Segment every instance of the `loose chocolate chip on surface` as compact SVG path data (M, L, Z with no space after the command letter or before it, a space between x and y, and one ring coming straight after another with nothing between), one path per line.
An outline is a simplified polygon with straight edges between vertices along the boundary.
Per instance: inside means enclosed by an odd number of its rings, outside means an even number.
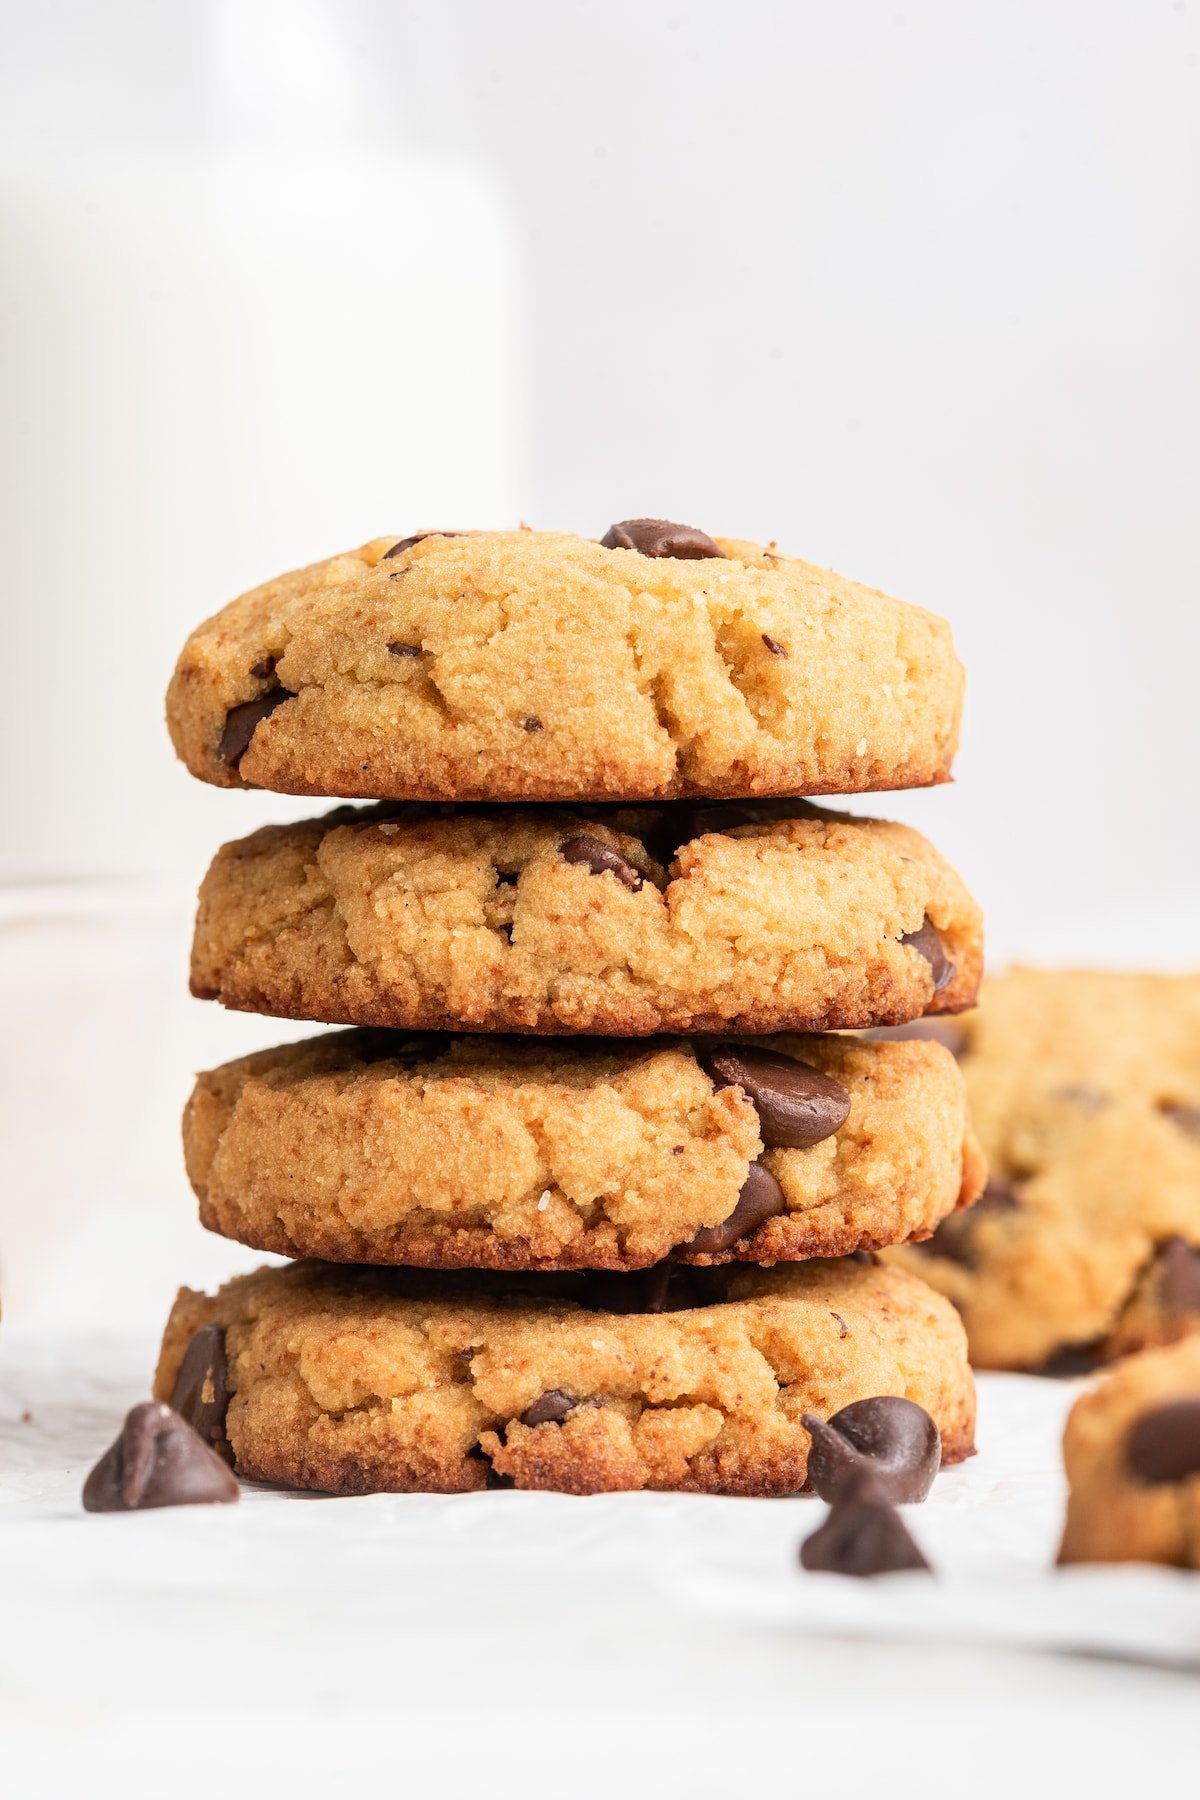
M643 884L641 874L615 850L597 838L581 833L565 841L560 847L560 853L567 862L586 866L592 874L611 872L630 891L638 891Z
M217 1326L209 1324L196 1332L186 1350L170 1398L170 1405L211 1447L220 1448L226 1443L225 1425L228 1402L228 1370L223 1330Z
M742 1238L749 1235L767 1220L786 1211L787 1205L783 1191L775 1177L760 1162L752 1162L733 1212L723 1221L712 1227L703 1228L690 1240L678 1248L701 1253L717 1253L730 1249Z
M752 1046L725 1045L698 1053L698 1061L718 1087L737 1086L747 1094L758 1113L763 1141L769 1147L810 1147L835 1134L847 1120L851 1104L849 1093L839 1083L806 1064L791 1057Z
M1183 1131L1189 1135L1200 1139L1200 1107L1178 1102L1170 1101L1162 1103L1160 1111Z
M250 674L257 679L269 679L274 672L277 660L274 655L266 655L254 664L250 670Z
M421 654L421 647L396 641L388 644L387 649L389 655L399 658L418 658Z
M881 1499L892 1504L925 1500L940 1466L941 1442L937 1425L925 1409L901 1396L878 1396L849 1404L827 1421L812 1413L803 1416L801 1422L812 1438L808 1467L809 1481L820 1497L831 1502L841 1497L854 1482L867 1473Z
M520 1423L532 1427L547 1423L558 1423L574 1409L576 1402L562 1390L554 1389L545 1392L520 1415Z
M388 560L399 555L430 537L456 538L466 534L456 531L430 531L415 534L400 540L396 543L386 552L381 560Z
M870 1479L861 1479L834 1505L825 1521L801 1546L800 1561L806 1570L865 1577L908 1570L929 1570L929 1565L896 1511L877 1490Z
M1162 1305L1169 1310L1186 1313L1200 1313L1200 1252L1181 1237L1170 1238L1161 1248L1158 1257L1158 1296Z
M1168 1403L1140 1417L1131 1428L1126 1442L1126 1457L1130 1469L1139 1480L1154 1485L1179 1482L1200 1473L1200 1398L1187 1398Z
M982 1218L1018 1211L1022 1203L1019 1187L999 1176L990 1176L983 1193L973 1205L942 1220L930 1238L914 1246L921 1251L945 1257L969 1269L977 1267L978 1259L974 1240L976 1227Z
M788 653L786 647L767 633L761 633L762 641L770 653L774 656L787 659Z
M249 746L257 726L281 705L295 696L289 690L279 687L231 709L227 715L217 752L219 759L228 766L236 768Z
M683 559L724 558L724 553L710 536L697 529L659 519L640 518L615 523L600 541L602 546L611 549L634 550L647 557Z
M239 1498L238 1484L228 1467L177 1412L159 1403L145 1403L130 1410L119 1437L87 1476L82 1495L84 1509L93 1512L131 1511L178 1505L232 1502Z
M942 992L955 976L955 965L948 959L940 935L927 916L918 930L903 935L900 940L903 945L913 948L928 962L933 976L935 994Z

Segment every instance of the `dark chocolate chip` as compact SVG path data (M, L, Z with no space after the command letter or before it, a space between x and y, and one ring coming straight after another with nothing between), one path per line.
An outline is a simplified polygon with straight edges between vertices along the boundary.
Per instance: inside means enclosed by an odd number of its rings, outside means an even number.
M528 715L523 722L523 729L528 733L533 733L540 732L543 728L543 721L536 715Z
M226 1418L228 1403L228 1370L223 1330L217 1325L201 1327L191 1339L180 1366L170 1398L170 1405L213 1448L220 1450L226 1445Z
M91 1512L118 1512L180 1505L232 1502L239 1498L238 1484L228 1467L177 1412L159 1403L147 1403L134 1407L127 1416L120 1435L87 1477L82 1496L84 1509Z
M1022 1204L1019 1187L998 1176L990 1176L983 1193L971 1207L950 1215L942 1221L928 1240L918 1243L915 1247L928 1253L943 1256L967 1268L977 1267L977 1255L974 1243L975 1231L980 1218L1017 1211Z
M560 853L568 863L585 865L593 875L610 872L630 891L638 891L643 883L641 874L615 850L597 838L583 833L567 839L560 847Z
M232 708L227 715L217 752L219 759L228 766L236 768L249 746L257 726L281 705L296 696L286 688L278 687L267 692L257 698Z
M545 1392L520 1415L520 1423L532 1427L548 1423L558 1423L574 1409L576 1402L562 1390L554 1389Z
M1167 1310L1185 1313L1200 1313L1200 1252L1181 1237L1176 1236L1168 1240L1159 1250L1157 1289L1160 1302Z
M770 1147L810 1147L835 1134L847 1120L851 1104L849 1092L837 1082L801 1061L778 1053L751 1046L724 1045L697 1053L701 1065L718 1087L735 1086L743 1090L755 1106L764 1143Z
M250 674L257 679L268 679L273 675L278 659L273 655L266 655L254 664L250 670Z
M962 1056L969 1046L969 1033L962 1020L949 1016L934 1016L921 1018L899 1025L871 1028L858 1033L860 1037L873 1041L933 1041L941 1044L957 1058Z
M1170 1101L1162 1103L1160 1111L1183 1131L1190 1136L1200 1139L1200 1107L1181 1102Z
M1171 1402L1143 1415L1134 1423L1127 1438L1126 1455L1129 1467L1138 1479L1149 1484L1177 1483L1200 1473L1200 1398L1186 1398Z
M388 644L387 649L389 655L399 658L418 658L421 654L421 647L396 641Z
M751 1163L733 1212L722 1223L699 1230L693 1238L678 1248L692 1252L715 1253L729 1250L742 1238L748 1236L767 1220L786 1211L787 1205L783 1191L775 1177L758 1161Z
M600 541L605 548L632 550L648 557L682 559L724 558L724 553L710 536L697 529L659 519L640 518L615 523Z
M913 948L928 962L933 977L935 994L942 992L953 979L956 972L955 965L947 958L942 940L936 928L926 915L919 930L902 935L900 942L904 945Z
M761 633L762 642L773 656L787 659L788 653L786 647L767 633Z
M824 1523L801 1545L800 1562L806 1570L865 1577L910 1570L929 1570L929 1564L893 1507L882 1497L871 1481L861 1479L832 1507Z
M826 1422L814 1414L803 1415L801 1422L812 1438L808 1467L809 1481L820 1497L831 1502L842 1496L849 1483L868 1472L882 1499L891 1503L924 1501L940 1466L941 1442L937 1424L923 1407L901 1396L877 1396L848 1404Z
M431 531L415 534L400 540L396 543L386 552L381 560L388 560L399 555L430 537L456 538L467 534L457 531Z

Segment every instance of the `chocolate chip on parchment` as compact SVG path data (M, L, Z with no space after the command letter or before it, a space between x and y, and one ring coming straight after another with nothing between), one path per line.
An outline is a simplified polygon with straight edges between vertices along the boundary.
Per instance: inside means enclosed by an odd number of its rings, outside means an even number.
M86 1478L82 1497L84 1509L91 1512L119 1512L189 1504L227 1503L239 1499L238 1484L228 1467L181 1416L168 1406L151 1402L134 1407L127 1416L120 1435Z
M460 531L429 531L415 534L400 540L396 543L385 553L381 560L388 560L399 555L430 537L454 538L467 535Z
M204 1442L219 1450L226 1446L226 1417L228 1405L228 1370L224 1334L220 1327L208 1324L194 1334L183 1357L170 1398L170 1405L200 1436Z
M254 699L234 707L227 714L217 751L218 759L235 770L249 746L257 726L281 705L295 696L291 691L279 686Z
M870 1478L860 1478L843 1498L834 1504L824 1523L801 1545L800 1562L806 1570L865 1577L909 1570L929 1570L929 1564L893 1507L881 1496Z
M1131 1471L1140 1481L1155 1485L1180 1482L1200 1473L1200 1398L1186 1398L1165 1404L1141 1416L1130 1429L1126 1443L1126 1458Z
M903 945L915 949L929 964L933 978L935 994L940 993L953 979L956 972L955 965L947 958L942 939L927 915L918 930L903 935L900 940Z
M394 640L387 645L388 655L398 658L418 658L421 654L421 646L413 645Z
M1200 1314L1200 1249L1195 1248L1181 1237L1175 1236L1165 1242L1160 1249L1157 1262L1157 1287L1159 1302L1167 1309L1178 1312Z
M764 1143L770 1147L808 1148L835 1134L847 1120L851 1105L850 1094L839 1083L797 1059L753 1046L720 1045L715 1049L698 1051L698 1061L718 1087L736 1086L743 1090L755 1106Z
M611 872L630 891L638 892L644 883L641 874L614 849L600 840L587 834L579 834L568 839L560 847L560 853L567 862L586 866L592 874Z
M520 1415L520 1423L532 1427L547 1423L558 1423L575 1408L576 1402L562 1390L552 1389L545 1392Z
M877 1396L848 1404L827 1421L812 1413L803 1416L801 1422L812 1438L808 1467L809 1481L821 1498L832 1502L843 1495L849 1484L868 1472L881 1498L890 1503L924 1501L941 1464L941 1440L937 1425L925 1408L901 1396Z
M724 553L710 536L697 529L660 519L638 518L619 522L613 525L600 541L603 548L634 550L647 557L681 559L724 558Z
M749 1235L769 1219L786 1211L787 1205L783 1190L773 1174L757 1161L751 1163L734 1210L725 1220L713 1226L703 1228L678 1248L692 1252L717 1253L731 1249L740 1239Z
M250 674L257 679L269 679L275 671L277 659L274 655L265 655L251 666Z
M761 635L763 644L773 656L786 659L789 653L784 645L764 631Z

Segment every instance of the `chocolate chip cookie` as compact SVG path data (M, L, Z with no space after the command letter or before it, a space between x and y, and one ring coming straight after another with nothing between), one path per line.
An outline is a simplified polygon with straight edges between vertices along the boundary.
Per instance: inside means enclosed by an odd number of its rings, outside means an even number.
M956 1463L973 1449L974 1395L961 1324L950 1305L905 1272L851 1259L775 1268L659 1269L629 1275L450 1276L415 1270L339 1270L306 1262L233 1280L213 1298L183 1289L167 1324L155 1394L179 1408L178 1375L194 1335L213 1326L222 1335L227 1412L222 1426L240 1476L342 1494L376 1491L468 1491L498 1484L581 1493L640 1488L749 1495L790 1494L805 1485L809 1440L803 1415L829 1416L854 1401L882 1394L903 1396L926 1408L940 1431L943 1462Z
M268 583L232 602L188 639L169 687L167 716L175 748L192 773L215 785L366 799L554 801L842 793L925 785L947 779L957 743L963 683L949 628L942 619L769 548L649 519L614 526L601 541L544 532L426 532L398 540L388 537Z
M1103 1377L1071 1410L1064 1438L1064 1459L1070 1487L1061 1562L1150 1562L1200 1569L1200 1336L1135 1356Z
M184 1117L185 1158L205 1226L261 1250L339 1262L492 1269L635 1269L670 1257L693 1264L830 1257L928 1235L948 1213L976 1198L983 1168L967 1123L964 1082L952 1056L936 1043L867 1044L850 1037L773 1038L767 1043L504 1039L404 1039L400 1034L351 1030L263 1052L200 1076Z
M861 1026L962 1009L974 999L982 956L982 916L960 880L921 836L904 826L819 812L796 801L760 808L595 809L579 812L500 808L340 809L321 819L262 830L220 850L203 884L192 957L192 992L239 1009L283 1016L392 1028L644 1035L666 1032L765 1032Z
M947 1220L921 1249L891 1252L953 1299L963 1311L974 1361L985 1367L1038 1368L1068 1350L1084 1349L1103 1359L1200 1331L1200 977L1017 969L986 982L977 1012L945 1024L958 1043L973 1118L992 1175L986 1193L970 1212Z

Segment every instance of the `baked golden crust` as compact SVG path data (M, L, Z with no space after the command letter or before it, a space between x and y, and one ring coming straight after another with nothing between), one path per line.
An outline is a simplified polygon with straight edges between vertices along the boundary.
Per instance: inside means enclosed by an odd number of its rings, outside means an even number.
M1200 1338L1194 1337L1168 1348L1144 1352L1104 1375L1072 1408L1064 1436L1063 1452L1069 1492L1060 1562L1149 1562L1200 1569L1200 1469L1184 1480L1150 1481L1140 1478L1130 1452L1130 1434L1139 1421L1160 1408L1187 1401L1200 1407Z
M793 1056L841 1084L851 1099L849 1116L836 1133L806 1148L764 1148L758 1113L740 1086L716 1087L688 1041L625 1045L518 1039L398 1040L387 1034L351 1030L259 1053L200 1076L184 1115L184 1149L205 1226L263 1251L347 1263L502 1269L636 1269L674 1254L683 1261L762 1263L837 1256L929 1234L950 1211L973 1200L982 1187L982 1164L968 1128L963 1079L950 1053L935 1043L866 1043L843 1037L773 1038L764 1047ZM777 1178L789 1208L728 1249L704 1256L678 1247L732 1215L751 1163L757 1159Z
M1164 1250L1175 1238L1200 1249L1200 976L1016 969L986 981L978 1010L958 1022L970 1110L999 1198L985 1198L964 1221L917 1250L889 1251L960 1305L977 1367L1039 1368L1067 1349L1086 1345L1102 1358L1162 1343L1200 1329L1200 1303L1178 1304L1162 1282Z
M322 819L265 829L220 850L202 885L191 969L192 991L242 1011L391 1028L643 1035L665 1032L820 1031L914 1018L924 1011L959 1011L974 999L982 960L982 915L959 879L921 836L905 826L824 813L795 802L792 816L701 833L678 845L667 872L648 847L665 828L664 813L340 809ZM938 993L931 961L905 939L929 920L956 970ZM621 862L627 878L568 859L562 850L582 834Z
M183 1289L168 1322L155 1384L155 1395L169 1397L187 1345L201 1325L224 1328L231 1394L226 1429L239 1473L247 1478L336 1493L474 1490L498 1475L519 1486L583 1493L632 1488L758 1495L793 1493L805 1482L808 1437L799 1421L807 1410L827 1416L855 1399L883 1393L904 1395L927 1408L941 1429L944 1462L957 1462L973 1448L974 1394L961 1325L950 1305L904 1272L852 1261L733 1271L728 1300L683 1311L636 1315L588 1310L560 1298L502 1297L495 1278L295 1265L236 1279L211 1298ZM572 1408L560 1423L521 1423L533 1403L551 1392L566 1396Z
M918 786L947 780L958 736L964 678L947 624L940 618L770 549L731 539L718 540L725 556L695 561L642 555L566 534L520 531L427 535L397 554L389 537L262 585L224 608L188 639L169 687L167 717L175 749L193 773L212 784L364 799L555 801L838 793ZM230 710L266 695L293 695L259 724L240 760L222 760L220 748Z

